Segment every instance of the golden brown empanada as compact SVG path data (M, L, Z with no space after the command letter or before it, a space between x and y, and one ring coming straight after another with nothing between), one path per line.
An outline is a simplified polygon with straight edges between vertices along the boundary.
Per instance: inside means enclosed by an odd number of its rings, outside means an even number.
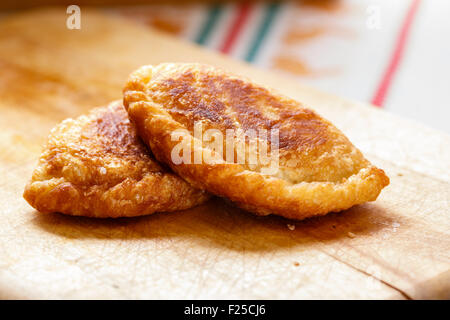
M266 215L272 213L295 219L300 219L346 209L356 204L375 200L383 188L390 183L384 171L371 165L340 131L330 123L300 103L241 77L233 75L208 65L169 63L155 66L145 66L132 73L124 89L124 104L140 135L149 146L157 159L166 164L192 185L231 200L241 207L260 215ZM227 141L237 147L226 153ZM257 147L266 143L267 149ZM208 140L203 134L209 130ZM191 150L192 154L186 155L186 150ZM253 135L241 134L253 131ZM229 132L231 139L226 138ZM272 158L268 154L277 156Z
M75 119L67 119L53 129L30 182L25 188L24 197L33 207L42 212L59 212L67 214L95 217L124 217L145 215L161 211L167 212L186 209L197 205L207 200L208 196L205 192L195 189L168 169L156 162L147 148L137 136L135 128L130 122L121 101L116 101L105 107L96 108L88 114Z

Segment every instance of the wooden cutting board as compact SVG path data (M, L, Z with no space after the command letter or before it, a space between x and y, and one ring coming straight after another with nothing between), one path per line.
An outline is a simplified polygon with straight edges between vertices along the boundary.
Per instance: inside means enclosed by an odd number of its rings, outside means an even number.
M270 72L255 69L247 65L122 20L82 9L82 30L67 30L65 22L66 16L64 8L37 11L9 17L0 23L0 298L287 298L450 298L450 136L404 120L374 108L317 91ZM71 217L58 214L39 214L23 200L22 194L49 130L62 119L78 115L94 107L121 97L121 88L128 74L141 65L169 61L193 61L213 64L244 75L278 90L305 103L336 124L377 165L385 169L392 183L384 190L376 202L358 206L344 212L300 222L293 222L277 217L257 217L232 207L217 199L197 208L182 212L129 219L101 220ZM295 231L288 228L287 223L295 224Z

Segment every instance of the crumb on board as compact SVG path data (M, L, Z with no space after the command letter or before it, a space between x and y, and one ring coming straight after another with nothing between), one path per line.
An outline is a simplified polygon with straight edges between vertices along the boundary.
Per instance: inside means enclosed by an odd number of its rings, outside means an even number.
M355 238L356 236L353 232L349 232L348 231L347 236L351 238Z
M293 224L287 224L288 229L292 231L295 230L295 225Z
M392 225L393 229L392 230L393 232L397 232L397 228L401 226L400 225L398 222L394 222Z
M401 173L397 173L397 176L402 177L404 175Z
M294 264L294 266L298 267L300 264L299 262L295 261Z

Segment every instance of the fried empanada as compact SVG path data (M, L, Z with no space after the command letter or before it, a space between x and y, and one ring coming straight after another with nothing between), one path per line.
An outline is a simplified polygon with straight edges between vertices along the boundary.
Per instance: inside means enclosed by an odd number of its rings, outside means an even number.
M100 107L76 119L67 119L53 129L30 182L25 188L24 197L33 207L42 212L59 212L67 214L94 217L125 217L145 215L155 212L166 212L186 209L200 204L208 199L208 194L193 187L156 161L137 135L134 127L130 122L121 101L116 101L105 107Z
M275 214L294 219L300 219L346 209L354 205L375 200L383 188L390 183L383 170L372 165L335 126L298 102L248 80L208 65L169 63L155 66L145 66L132 73L124 89L124 104L132 121L136 124L139 134L150 147L156 158L169 166L179 175L194 186L229 199L241 207L260 215ZM246 148L231 148L230 154L226 151L230 144ZM267 144L266 150L254 146ZM195 132L199 128L203 129L200 136ZM207 140L204 135L209 129L210 134ZM191 150L193 154L185 155L185 150ZM217 138L219 143L209 147ZM218 148L221 140L223 144L222 149ZM253 131L253 135L241 134ZM277 158L266 157L269 153ZM268 132L273 133L270 139Z

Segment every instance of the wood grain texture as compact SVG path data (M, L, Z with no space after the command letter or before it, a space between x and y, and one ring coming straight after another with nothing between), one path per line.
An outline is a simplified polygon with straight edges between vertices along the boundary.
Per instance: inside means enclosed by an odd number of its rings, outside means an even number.
M0 298L7 298L378 298L450 298L450 169L450 137L444 134L359 103L352 102L299 85L293 81L178 41L121 20L84 10L81 30L66 30L64 9L54 9L13 16L0 22L0 177ZM58 214L39 214L22 199L23 188L31 173L49 130L60 120L81 114L91 108L121 97L121 89L128 74L142 64L177 61L210 63L247 76L305 103L338 126L374 164L386 170L392 181L376 202L358 206L341 213L295 223L295 231L287 228L288 220L275 217L256 217L215 198L201 207L182 212L130 219L102 220L69 217Z
M161 4L171 4L180 5L192 3L192 2L209 3L214 1L217 2L216 0L77 0L76 4L83 8L87 7L102 6L106 6L110 7L113 6L136 5ZM10 0L2 0L0 3L0 10L14 10L36 8L41 8L45 6L67 6L75 4L72 0L24 0L20 1ZM239 0L234 1L239 2Z

